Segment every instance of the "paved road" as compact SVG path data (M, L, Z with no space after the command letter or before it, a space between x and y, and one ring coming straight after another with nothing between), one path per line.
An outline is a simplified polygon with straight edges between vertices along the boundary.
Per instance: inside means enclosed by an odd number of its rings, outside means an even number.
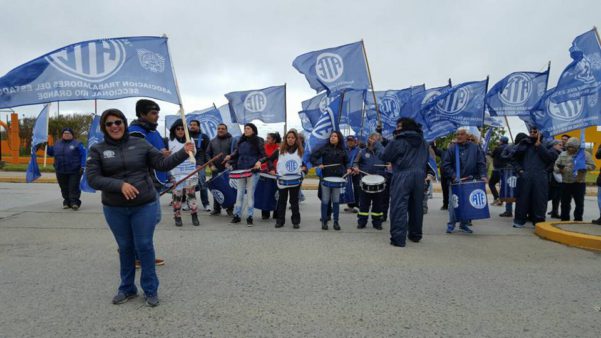
M341 217L342 232L321 231L318 222L318 202L314 191L308 192L308 199L302 206L303 221L300 230L293 230L288 223L284 229L274 229L272 222L257 221L253 228L228 224L229 218L202 215L200 228L193 227L187 218L183 229L172 226L167 199L162 200L164 214L155 236L157 252L168 264L159 268L161 306L151 309L144 306L141 298L120 306L109 304L118 282L118 263L114 239L104 223L98 194L85 194L81 211L62 210L57 186L52 184L0 184L0 337L80 337L87 336L110 337L160 336L179 337L205 336L226 337L272 336L285 337L325 336L358 337L408 336L547 337L597 337L601 331L601 255L542 240L535 236L532 228L512 229L509 220L497 218L474 223L474 235L444 234L446 213L439 210L441 199L430 200L431 212L425 219L425 237L421 244L410 243L403 249L389 246L387 228L383 231L355 229L355 214L346 213ZM586 198L586 219L597 218L596 200ZM491 207L494 216L502 211L500 207Z

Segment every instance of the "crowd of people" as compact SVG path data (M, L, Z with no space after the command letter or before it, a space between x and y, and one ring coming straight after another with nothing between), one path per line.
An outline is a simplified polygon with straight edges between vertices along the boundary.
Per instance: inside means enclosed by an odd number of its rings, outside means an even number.
M344 137L339 131L332 131L326 144L312 152L307 163L303 161L305 139L295 129L287 130L283 138L277 133L269 133L265 140L258 135L257 127L251 123L244 124L243 136L234 139L225 124L218 124L215 138L209 139L200 129L200 122L176 120L170 127L168 137L164 138L156 130L160 107L152 100L139 100L136 105L136 118L130 125L122 112L114 108L104 111L99 122L105 140L92 146L87 156L81 143L74 139L72 130L65 129L60 140L48 153L56 157L55 166L65 208L77 209L80 205L78 183L84 167L89 186L102 192L103 213L117 243L119 255L121 283L113 300L114 305L124 303L138 294L134 281L136 267L141 267L141 284L148 306L158 306L158 278L154 266L164 264L164 260L155 257L153 239L154 229L161 219L160 194L166 187L171 191L174 225L180 227L184 225L183 212L189 211L193 226L200 226L199 212L206 211L215 217L225 210L234 223L240 223L245 216L247 226L253 226L255 193L261 174L274 180L278 197L273 208L260 211L264 220L274 218L276 229L285 226L287 208L291 210L291 226L297 230L301 224L300 202L303 198L302 181L312 165L319 177L320 221L322 230L328 230L330 220L334 230L342 230L340 219L341 203L347 203L345 211L357 213L356 228L365 229L370 221L373 229L382 230L384 221L390 220L390 245L405 247L407 240L418 243L422 238L423 219L436 175L434 158L438 157L443 198L442 210L448 210L447 233L453 233L458 222L460 231L471 233L472 218L458 217L452 187L467 180L487 183L493 197L492 205L506 205L501 217L513 217L513 228L523 228L527 222L539 223L548 216L566 221L571 219L571 200L575 205L572 220L582 222L586 172L596 169L591 155L583 149L579 139L564 135L561 140L545 140L535 127L517 135L513 144L504 136L487 155L480 144L480 136L469 128L459 128L447 149L441 149L425 141L420 125L410 118L400 118L392 138L383 138L380 130L369 135L363 145L353 136ZM234 205L222 205L216 197L210 207L207 184L224 173L229 173L235 182L236 196ZM497 184L514 179L510 195L505 187L498 191ZM185 127L190 129L190 141L186 141ZM207 166L212 175L208 182L205 176ZM595 156L601 160L601 146ZM597 198L601 209L601 188ZM487 164L493 165L490 178ZM592 222L601 225L601 217ZM547 215L548 200L552 207ZM353 191L345 191L350 183ZM601 174L596 183L601 186Z

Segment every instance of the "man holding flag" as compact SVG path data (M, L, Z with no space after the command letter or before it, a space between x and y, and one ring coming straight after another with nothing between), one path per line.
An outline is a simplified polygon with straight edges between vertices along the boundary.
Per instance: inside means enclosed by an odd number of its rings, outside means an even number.
M85 166L86 156L86 151L82 143L75 139L73 130L70 128L64 128L62 131L62 138L53 146L49 146L47 150L48 155L55 157L54 165L57 179L60 187L63 200L63 209L71 208L74 210L78 210L81 204L80 198L81 192L79 183Z

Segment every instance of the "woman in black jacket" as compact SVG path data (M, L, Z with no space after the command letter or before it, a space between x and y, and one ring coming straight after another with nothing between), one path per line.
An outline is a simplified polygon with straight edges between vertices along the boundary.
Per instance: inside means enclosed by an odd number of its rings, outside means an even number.
M322 177L320 181L321 196L321 214L322 230L328 230L328 207L331 199L332 203L333 219L334 221L333 226L334 230L340 230L340 226L338 222L339 218L339 205L341 188L335 188L324 185L324 178L329 177L342 177L345 173L349 174L351 170L348 166L348 157L344 148L342 134L338 131L333 131L330 136L327 144L311 154L310 161L314 166L318 166L322 172Z
M146 303L150 306L156 306L159 302L157 292L159 283L155 268L155 255L153 243L153 236L159 206L159 198L149 173L151 168L161 171L169 171L188 158L187 152L194 152L194 144L189 142L179 151L166 158L163 154L144 139L129 137L126 118L122 112L116 109L109 109L102 113L100 127L104 135L104 141L96 144L91 148L87 162L87 179L91 187L102 192L103 211L107 222L117 242L119 249L121 283L116 296L113 299L113 304L121 304L138 295L135 283L135 255L141 260L141 275L140 284L145 293Z

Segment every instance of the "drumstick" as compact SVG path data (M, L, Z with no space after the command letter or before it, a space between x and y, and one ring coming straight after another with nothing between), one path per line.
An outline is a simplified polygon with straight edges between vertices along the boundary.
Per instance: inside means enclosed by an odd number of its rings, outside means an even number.
M383 167L387 167L389 165L387 164L374 164L373 166Z
M328 165L322 165L324 168L328 167L339 166L342 164L330 164Z
M357 168L358 171L366 175L371 175L371 174L358 169Z
M201 170L205 169L207 165L211 163L222 156L223 156L223 152L222 152L212 158L204 164L197 168L185 177L175 183L169 188L160 193L160 197L161 196L172 190L180 184Z

